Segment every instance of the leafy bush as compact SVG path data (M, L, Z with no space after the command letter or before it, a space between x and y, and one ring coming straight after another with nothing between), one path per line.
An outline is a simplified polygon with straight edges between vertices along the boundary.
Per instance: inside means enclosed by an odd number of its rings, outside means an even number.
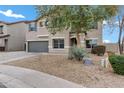
M82 58L86 55L86 51L85 51L81 48L76 48L78 47L74 46L70 49L68 58L71 59L75 59L79 61L83 59Z
M97 54L97 46L93 48L92 47L91 53L93 54Z
M124 75L124 55L111 55L110 57L109 55L109 60L115 73L119 74Z
M104 55L105 51L106 51L106 47L102 45L98 45L100 46L97 46L97 55Z
M99 56L104 55L105 51L106 51L106 47L103 45L99 45L97 46L93 48L92 48L91 52L94 54L97 54Z

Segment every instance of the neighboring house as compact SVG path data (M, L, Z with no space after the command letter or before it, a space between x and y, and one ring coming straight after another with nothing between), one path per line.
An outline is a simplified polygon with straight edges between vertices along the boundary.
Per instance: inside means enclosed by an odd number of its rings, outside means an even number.
M112 52L119 53L119 50L118 43L104 43L104 44L106 47L106 51L111 51Z
M24 50L25 46L25 36L27 28L27 22L29 21L23 21L12 23L8 23L0 21L0 51L19 51L17 50L21 51L19 50Z
M50 33L46 27L47 25L47 21L43 19L39 19L34 21L33 21L29 23L28 24L29 27L27 31L26 29L26 51L29 52L42 52L59 53L68 53L69 49L72 45L76 44L76 38L75 33L72 32L74 31L66 31L66 30L62 32L58 32L54 35ZM81 44L82 47L87 49L91 49L93 47L97 45L99 45L103 44L102 41L102 24L98 23L97 25L92 28L94 29L92 29L87 33L87 37L86 38L84 34L80 34Z
M72 32L74 31L68 31L66 30L62 32L58 32L55 34L54 35L50 33L46 27L48 25L48 21L47 21L44 19L36 19L38 20L30 21L23 21L12 23L0 22L0 50L3 51L10 51L25 50L28 52L41 52L58 53L68 53L70 47L77 44L76 39L75 33ZM82 48L88 49L91 50L91 48L97 45L99 45L103 44L102 41L102 24L98 23L87 33L87 36L83 35L85 34L80 34L81 44Z

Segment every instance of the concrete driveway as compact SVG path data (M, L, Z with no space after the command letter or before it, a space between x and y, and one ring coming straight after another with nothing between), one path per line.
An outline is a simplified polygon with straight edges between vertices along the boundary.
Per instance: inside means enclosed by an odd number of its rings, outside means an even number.
M7 62L21 59L33 56L38 55L37 53L28 53L24 51L16 51L14 52L0 52L0 63L7 63Z
M29 69L19 67L4 65L1 64L4 63L12 61L21 59L33 56L39 55L39 53L27 53L23 51L19 51L17 52L4 52L0 53L0 88L6 88L4 87L13 88L81 88L84 86L76 84L72 82L59 78L45 73Z
M4 65L0 65L0 84L1 82L4 86L5 84L5 87L12 88L83 88L83 86L81 85L76 84L72 82L59 78L52 75L51 75L41 72L29 69L19 67Z

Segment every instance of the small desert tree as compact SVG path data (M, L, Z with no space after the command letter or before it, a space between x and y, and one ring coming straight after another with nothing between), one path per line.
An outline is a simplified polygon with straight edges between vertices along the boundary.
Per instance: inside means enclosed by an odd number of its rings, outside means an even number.
M65 29L71 31L72 31L76 34L77 46L79 47L81 46L80 42L80 38L79 34L81 33L85 33L91 29L94 25L94 23L101 22L106 19L108 19L115 15L116 13L116 6L94 6L82 5L76 6L78 5L72 5L68 6L36 6L36 10L37 10L40 17L41 17L41 16L45 18L49 21L48 24L48 28L50 32L54 34L58 31L64 31Z
M119 24L118 23L119 27L119 33L118 40L119 50L120 54L123 54L124 48L123 50L124 44L124 14L121 18L121 16L118 16L118 20Z
M123 13L124 6L117 6L117 11L116 15L107 21L107 25L113 30L115 30L119 32L120 33L115 35L118 36L118 40L119 52L121 54L123 54L124 48L124 11ZM116 30L116 28L117 28L117 29Z
M118 15L118 19L117 22L118 20L119 32L118 40L119 50L120 54L123 54L124 50L124 11L123 13L124 6L119 6L118 12L117 17Z

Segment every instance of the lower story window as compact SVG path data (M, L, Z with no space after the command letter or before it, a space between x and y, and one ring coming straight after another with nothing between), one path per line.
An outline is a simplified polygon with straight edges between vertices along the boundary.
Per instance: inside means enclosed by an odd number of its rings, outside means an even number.
M95 39L89 39L91 40L86 40L86 48L92 48L96 46L97 46L97 40Z
M64 48L64 39L53 39L53 48Z

